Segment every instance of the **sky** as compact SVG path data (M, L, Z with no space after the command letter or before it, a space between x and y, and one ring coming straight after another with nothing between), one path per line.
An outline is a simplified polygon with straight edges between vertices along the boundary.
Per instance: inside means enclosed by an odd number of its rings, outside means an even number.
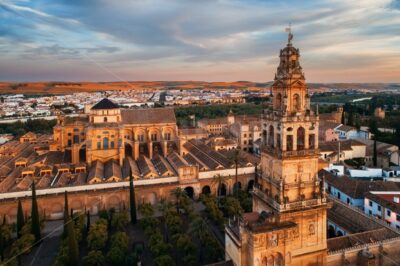
M287 44L286 28L290 22L294 36L293 45L300 49L302 66L308 82L400 82L400 0L283 0L79 0L0 0L0 81L125 81L188 80L211 81L235 81L242 80L264 82L272 80L279 62L279 50Z

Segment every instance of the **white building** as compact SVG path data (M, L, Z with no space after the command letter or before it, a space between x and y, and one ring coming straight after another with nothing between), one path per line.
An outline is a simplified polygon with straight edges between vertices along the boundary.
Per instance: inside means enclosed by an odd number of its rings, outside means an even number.
M388 191L380 192L376 191L372 191L366 194L364 201L364 212L369 215L375 217L384 221L393 228L400 229L400 191Z

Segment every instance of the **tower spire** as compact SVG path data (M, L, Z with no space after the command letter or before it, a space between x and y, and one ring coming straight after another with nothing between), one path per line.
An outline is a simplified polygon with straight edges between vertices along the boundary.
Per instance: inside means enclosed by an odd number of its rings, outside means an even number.
M288 45L292 45L292 42L291 44L293 37L293 35L291 29L291 22L289 22L289 24L287 28L286 27L286 32L288 32Z

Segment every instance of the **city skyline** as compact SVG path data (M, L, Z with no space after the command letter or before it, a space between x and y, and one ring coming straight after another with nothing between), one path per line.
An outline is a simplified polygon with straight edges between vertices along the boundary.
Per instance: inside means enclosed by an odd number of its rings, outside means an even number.
M2 57L0 64L0 81L91 81L182 80L229 81L245 80L263 82L273 79L279 59L275 53L288 39L284 30L291 21L295 46L302 48L302 63L307 72L306 78L308 82L400 82L400 54L399 38L400 24L400 2L387 0L373 1L320 1L316 3L309 1L299 3L295 1L203 1L199 3L195 1L140 1L129 3L122 2L93 1L82 3L78 1L63 1L58 3L43 0L39 1L0 1L0 33Z

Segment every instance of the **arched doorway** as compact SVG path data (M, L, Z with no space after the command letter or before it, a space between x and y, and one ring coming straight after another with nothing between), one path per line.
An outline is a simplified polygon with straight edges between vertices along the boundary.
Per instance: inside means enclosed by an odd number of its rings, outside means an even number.
M206 185L208 186L204 186L202 189L202 194L207 195L211 194L211 191L210 186Z
M247 191L251 191L253 189L254 185L254 180L250 180L248 183L247 187Z
M339 230L338 230L336 235L339 236L337 237L343 236L343 232Z
M221 184L221 185L218 189L218 196L226 196L227 192L226 186L225 184Z
M241 182L236 182L235 184L234 182L233 188L233 192L236 193L238 191L240 191L242 186L241 187Z
M187 196L192 199L194 198L194 191L193 187L189 186L184 189L186 193Z
M132 157L133 154L132 147L130 144L126 143L125 144L125 155L126 159L128 157Z
M329 225L328 228L328 238L331 238L336 236L335 227L332 226L334 225Z
M150 192L147 196L147 202L151 204L152 205L156 204L157 202L157 197L155 192L151 193Z

